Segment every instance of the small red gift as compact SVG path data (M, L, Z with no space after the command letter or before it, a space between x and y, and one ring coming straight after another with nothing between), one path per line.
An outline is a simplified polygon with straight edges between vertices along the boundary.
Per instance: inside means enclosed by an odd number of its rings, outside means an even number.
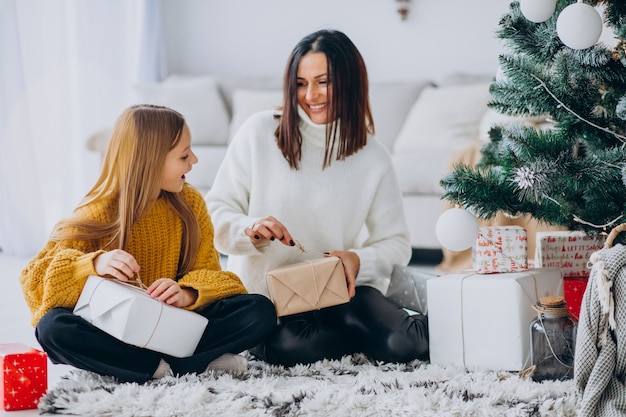
M565 300L572 319L577 320L578 322L581 308L582 299L586 289L589 277L563 277L563 291Z
M47 357L46 353L19 343L0 344L0 359L2 366L2 372L0 376L0 400L5 411L36 409L40 399L45 393L47 389Z

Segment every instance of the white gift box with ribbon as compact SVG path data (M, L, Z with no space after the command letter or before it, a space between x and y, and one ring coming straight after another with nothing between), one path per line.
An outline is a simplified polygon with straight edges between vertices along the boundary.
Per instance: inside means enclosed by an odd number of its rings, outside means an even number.
M89 322L112 336L126 343L177 357L187 357L193 354L208 322L206 318L194 312L171 306L150 297L143 290L128 284L96 276L89 276L74 310L74 314L82 317Z
M469 370L482 370L521 371L530 366L530 334L529 327L532 320L537 317L537 312L531 307L542 297L548 295L563 295L562 272L557 268L535 268L521 272L487 275L474 272L447 274L427 281L429 316L429 332L430 362L438 365L462 367Z

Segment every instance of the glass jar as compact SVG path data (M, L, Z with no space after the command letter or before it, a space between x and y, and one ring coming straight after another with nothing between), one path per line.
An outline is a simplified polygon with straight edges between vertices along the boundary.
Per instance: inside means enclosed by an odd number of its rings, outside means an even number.
M576 334L577 323L570 318L565 301L562 296L547 296L540 299L538 304L532 307L538 312L538 316L530 323L531 364L536 366L531 378L538 382L545 380L565 380L573 378Z

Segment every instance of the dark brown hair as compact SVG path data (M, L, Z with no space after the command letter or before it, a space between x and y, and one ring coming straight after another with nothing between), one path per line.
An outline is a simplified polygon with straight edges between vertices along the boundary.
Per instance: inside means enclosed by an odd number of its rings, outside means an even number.
M323 168L329 166L335 154L337 160L342 160L355 153L366 145L368 134L374 134L374 127L369 100L368 76L363 58L354 44L344 33L333 30L320 30L305 37L296 45L288 59L284 75L283 88L284 92L283 111L276 133L277 143L287 161L293 169L298 169L301 156L302 136L299 128L300 118L298 111L297 74L300 61L303 56L312 52L320 52L326 54L328 80L332 86L331 102L329 103L328 116L329 123L326 128L326 147Z

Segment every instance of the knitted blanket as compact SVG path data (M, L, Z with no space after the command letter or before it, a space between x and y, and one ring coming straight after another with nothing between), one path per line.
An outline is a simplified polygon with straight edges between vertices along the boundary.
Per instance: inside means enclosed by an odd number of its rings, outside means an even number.
M589 259L592 266L588 285L583 298L577 336L575 359L574 380L582 395L580 410L580 417L591 416L626 416L626 388L625 384L626 365L626 247L618 244L611 248L606 248L594 253Z

